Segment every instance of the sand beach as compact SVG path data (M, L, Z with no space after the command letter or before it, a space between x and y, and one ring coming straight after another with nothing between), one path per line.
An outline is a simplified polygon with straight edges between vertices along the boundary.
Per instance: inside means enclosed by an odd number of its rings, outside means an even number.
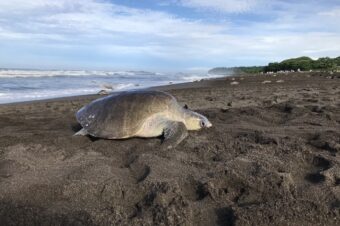
M147 139L110 140L71 136L80 128L74 116L80 107L101 96L97 95L79 96L39 101L0 105L0 225L340 225L340 73L331 74L314 72L267 75L245 75L151 88L168 92L175 96L180 103L206 116L212 123L214 127L199 131L189 132L189 136L176 148L169 150L160 149L161 140L157 138Z

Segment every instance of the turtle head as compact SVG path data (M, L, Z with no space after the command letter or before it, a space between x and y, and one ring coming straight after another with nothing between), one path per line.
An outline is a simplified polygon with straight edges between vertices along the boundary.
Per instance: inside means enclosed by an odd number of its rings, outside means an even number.
M198 113L188 110L186 111L185 124L188 130L199 130L203 128L208 128L212 126L212 125L208 119L204 116Z

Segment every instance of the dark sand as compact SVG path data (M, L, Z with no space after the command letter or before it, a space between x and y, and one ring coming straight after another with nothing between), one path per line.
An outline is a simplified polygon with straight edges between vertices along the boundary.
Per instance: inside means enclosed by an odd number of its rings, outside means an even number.
M0 106L0 225L340 225L340 74L295 74L274 76L270 75L249 76L234 78L240 85L230 85L232 78L213 80L156 88L166 90L176 96L180 102L207 116L213 124L212 128L190 133L188 138L176 148L168 151L160 150L160 139L133 139L118 141L71 136L79 129L74 116L76 110L98 96L87 96ZM261 84L269 79L271 83ZM276 80L284 80L281 84Z

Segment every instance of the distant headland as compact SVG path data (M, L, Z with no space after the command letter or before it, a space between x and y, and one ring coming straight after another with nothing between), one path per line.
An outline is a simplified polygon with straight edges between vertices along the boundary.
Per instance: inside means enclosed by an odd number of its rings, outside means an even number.
M340 71L340 56L335 58L325 57L314 60L306 56L301 56L303 57L293 58L287 59L280 62L276 62L270 63L266 66L255 66L233 67L217 67L212 69L207 72L210 74L220 74L218 75L226 74L226 75L234 72L253 73L264 73L279 72L314 71Z

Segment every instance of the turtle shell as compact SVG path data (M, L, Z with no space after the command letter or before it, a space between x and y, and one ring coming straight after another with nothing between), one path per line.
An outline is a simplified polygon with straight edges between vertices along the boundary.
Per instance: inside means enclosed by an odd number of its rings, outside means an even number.
M174 97L164 92L156 91L134 91L132 92L123 92L98 99L83 107L76 114L77 120L86 131L92 136L110 139L115 139L131 137L135 135L140 129L146 119L153 115L171 110L175 110L180 107Z

